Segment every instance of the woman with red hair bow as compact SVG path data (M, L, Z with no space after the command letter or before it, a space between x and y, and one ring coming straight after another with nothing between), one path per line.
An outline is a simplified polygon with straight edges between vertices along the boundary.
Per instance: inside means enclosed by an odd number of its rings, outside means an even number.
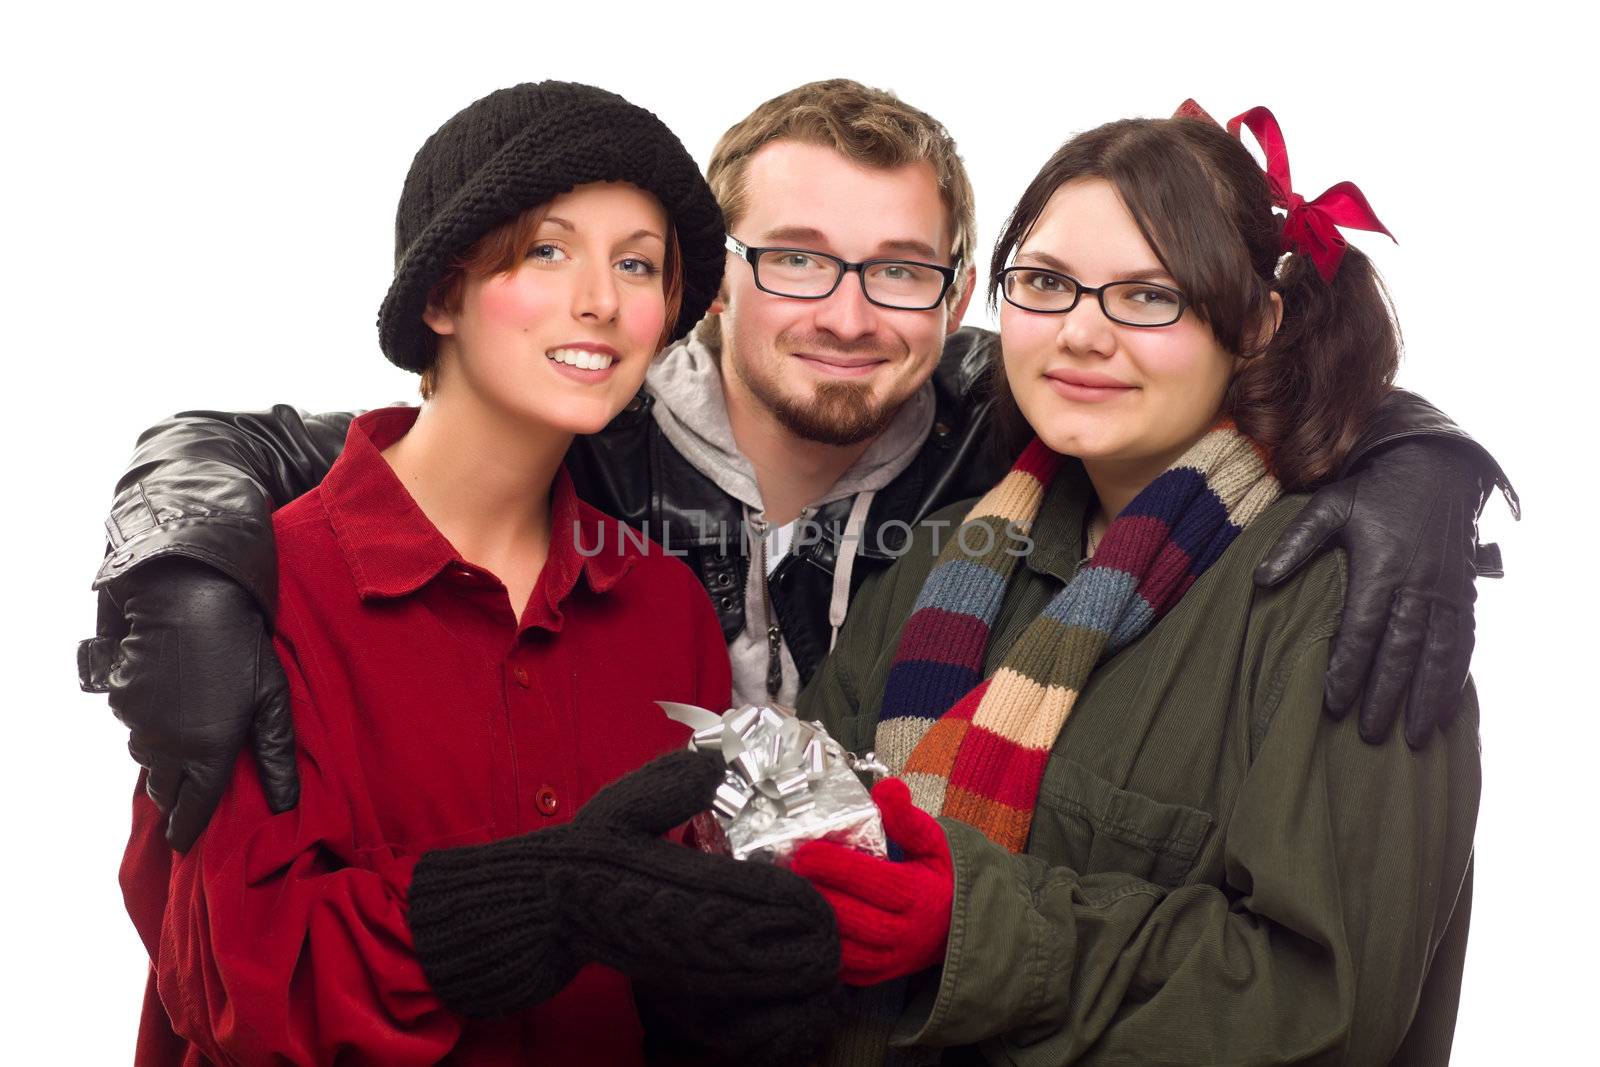
M918 1046L966 1046L987 1061L1011 1063L1443 1063L1449 1058L1470 907L1472 841L1480 787L1476 705L1470 686L1441 742L1423 751L1362 745L1355 724L1323 715L1323 682L1346 586L1343 554L1328 553L1273 590L1256 588L1251 574L1312 487L1336 470L1359 426L1392 382L1400 343L1372 264L1337 235L1336 225L1387 232L1350 184L1308 202L1292 191L1281 136L1265 108L1220 127L1194 108L1172 119L1118 121L1073 138L1044 165L1013 212L993 255L990 296L1002 299L998 402L1025 446L1010 473L983 498L942 514L960 528L940 546L930 521L901 560L862 588L834 654L799 704L850 749L875 748L897 775L875 789L898 863L818 842L802 849L794 863L836 909L846 983L872 987L880 1038ZM1268 153L1267 175L1230 131L1249 125Z

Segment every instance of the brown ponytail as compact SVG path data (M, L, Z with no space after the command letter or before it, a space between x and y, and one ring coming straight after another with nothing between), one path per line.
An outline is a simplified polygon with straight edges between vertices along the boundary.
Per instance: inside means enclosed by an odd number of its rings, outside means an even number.
M1366 256L1349 247L1331 283L1324 282L1308 258L1292 254L1285 259L1272 289L1281 295L1284 310L1281 325L1264 351L1244 365L1232 380L1224 400L1224 410L1234 418L1244 433L1263 444L1272 454L1276 473L1288 490L1309 488L1328 480L1336 471L1374 410L1391 387L1400 352L1400 337L1382 281Z

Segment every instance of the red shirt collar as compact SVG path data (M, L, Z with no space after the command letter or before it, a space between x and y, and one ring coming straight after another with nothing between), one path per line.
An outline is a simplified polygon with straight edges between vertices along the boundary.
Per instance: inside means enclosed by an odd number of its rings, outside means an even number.
M351 422L343 451L322 483L321 491L330 523L363 599L405 597L421 588L452 566L487 573L463 558L420 509L380 453L407 433L417 417L419 408L394 407L369 411ZM562 622L560 607L583 574L594 592L607 593L631 568L634 558L625 550L619 524L579 501L565 467L559 467L551 489L552 531L548 558L522 623L558 631Z

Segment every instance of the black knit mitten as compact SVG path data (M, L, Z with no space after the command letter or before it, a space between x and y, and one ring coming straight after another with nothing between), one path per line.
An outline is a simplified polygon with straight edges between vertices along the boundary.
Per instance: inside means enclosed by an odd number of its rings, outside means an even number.
M664 1067L683 1065L739 1065L743 1067L789 1067L820 1062L844 1014L845 1002L842 986L794 997L764 1000L733 997L702 998L677 990L658 990L635 984L634 995L644 1029L646 1061Z
M777 867L706 854L661 839L660 835L708 807L723 770L720 757L681 751L660 758L599 792L568 825L490 844L427 852L416 865L409 895L410 925L426 975L444 1001L465 1016L500 1015L552 996L588 961L601 962L652 988L679 990L702 1001L801 999L835 987L840 948L831 909L807 882Z

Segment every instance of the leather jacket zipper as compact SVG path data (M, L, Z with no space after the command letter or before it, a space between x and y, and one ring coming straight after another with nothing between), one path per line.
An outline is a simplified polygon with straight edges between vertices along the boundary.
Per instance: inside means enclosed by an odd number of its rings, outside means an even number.
M757 565L759 569L762 616L766 622L767 664L766 689L768 698L776 703L783 685L782 634L775 612L768 572L768 525L763 511L751 511L748 517L750 527L759 540L757 552ZM807 520L814 510L808 506L800 509L797 521Z
M769 700L776 701L782 686L783 675L781 657L781 632L775 617L768 578L767 534L768 526L762 512L754 512L750 518L751 527L758 539L757 563L760 583L760 595L762 603L762 615L765 620L768 661L766 679L766 689Z

